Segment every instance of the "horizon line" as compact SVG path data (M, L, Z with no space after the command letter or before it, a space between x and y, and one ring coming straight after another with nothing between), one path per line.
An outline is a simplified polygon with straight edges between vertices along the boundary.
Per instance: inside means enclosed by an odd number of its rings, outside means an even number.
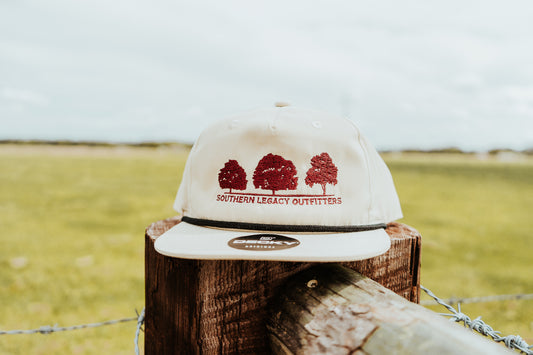
M194 143L187 142L171 141L144 140L136 141L89 140L60 139L0 139L0 145L12 144L19 145L42 145L65 146L111 147L118 147L122 146L155 148L162 147L170 147L175 146L191 148ZM465 149L455 146L447 146L443 147L423 148L412 147L388 149L375 149L381 153L403 152L408 153L412 152L429 153L446 153L467 154L488 153L511 152L533 155L533 146L528 148L521 149L517 149L506 147L498 147L482 149Z

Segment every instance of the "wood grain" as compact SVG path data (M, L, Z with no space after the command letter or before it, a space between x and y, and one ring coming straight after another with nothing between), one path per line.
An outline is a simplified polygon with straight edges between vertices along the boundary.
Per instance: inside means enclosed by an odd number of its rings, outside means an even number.
M233 260L192 260L166 257L156 252L153 245L157 237L181 221L176 217L156 222L145 230L145 291L146 295L145 354L271 354L266 325L269 314L268 305L288 278L316 264L310 263ZM386 254L362 261L343 263L347 267L355 269L414 302L419 301L420 233L404 224L394 223L387 226L387 231L391 237L392 247Z
M449 321L433 312L408 301L373 281L354 271L337 264L321 264L305 270L289 280L272 303L272 314L267 326L269 330L272 344L272 353L285 355L316 354L340 355L357 354L503 354L510 353L504 347Z

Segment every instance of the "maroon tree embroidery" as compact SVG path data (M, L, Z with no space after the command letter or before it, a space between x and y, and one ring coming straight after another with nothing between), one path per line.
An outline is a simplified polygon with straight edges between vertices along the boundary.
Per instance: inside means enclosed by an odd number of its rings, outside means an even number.
M283 157L269 153L260 160L254 172L253 181L255 188L260 188L266 190L272 190L272 194L275 195L275 192L279 190L295 190L297 186L297 182L298 178L296 177L297 171L292 161L284 159Z
M222 189L229 188L231 194L232 189L241 190L245 190L247 185L246 173L245 173L244 169L240 166L236 160L229 160L219 172L218 176L219 184Z
M319 155L314 156L311 160L311 167L308 171L305 179L305 183L311 187L315 184L321 185L323 191L323 195L327 194L326 193L326 185L328 184L337 185L337 169L328 153L322 153Z

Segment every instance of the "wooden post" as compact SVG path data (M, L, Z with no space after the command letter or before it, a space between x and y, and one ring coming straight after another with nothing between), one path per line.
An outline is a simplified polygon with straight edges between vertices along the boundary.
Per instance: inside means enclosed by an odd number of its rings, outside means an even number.
M192 260L166 257L156 252L153 245L158 236L179 222L178 217L154 223L147 228L145 242L145 278L146 306L145 329L145 354L271 354L266 323L270 316L268 305L288 278L314 265L313 263L228 260ZM355 262L341 263L346 267L357 270L413 302L419 302L420 236L417 231L403 224L392 223L386 228L391 238L391 249L385 254L371 259Z
M420 306L405 300L379 284L350 269L337 264L321 264L305 270L289 280L282 288L279 295L272 302L271 317L267 326L270 333L273 354L293 355L300 354L323 354L334 355L363 354L501 354L512 353L500 345L486 339Z

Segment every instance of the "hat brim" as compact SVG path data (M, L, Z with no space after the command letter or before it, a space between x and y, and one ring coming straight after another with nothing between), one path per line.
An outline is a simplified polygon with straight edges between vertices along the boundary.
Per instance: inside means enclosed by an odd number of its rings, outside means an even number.
M366 259L383 254L390 248L390 237L383 228L373 230L343 233L282 233L276 232L268 233L260 231L230 230L202 227L187 223L181 222L157 238L155 242L155 250L161 254L172 257L190 259L227 260L261 260L307 262L328 262L351 261Z

